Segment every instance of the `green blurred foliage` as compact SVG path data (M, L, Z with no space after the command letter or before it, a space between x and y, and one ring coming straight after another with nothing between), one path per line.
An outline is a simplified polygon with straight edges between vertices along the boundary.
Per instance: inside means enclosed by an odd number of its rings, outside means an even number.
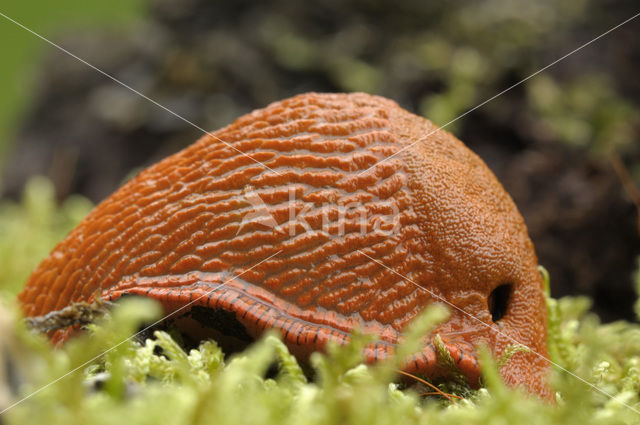
M623 151L637 143L637 136L635 129L639 122L640 114L633 104L619 96L607 76L590 74L582 76L566 84L559 83L546 75L540 75L527 86L527 94L533 108L539 115L545 130L554 138L601 155L606 154L612 149Z
M0 12L47 38L75 29L99 26L121 28L130 26L141 14L144 0L121 0L99 1L66 0L46 1L21 0L4 0L0 5ZM40 62L39 57L43 52L49 52L52 47L39 38L1 16L0 17L0 43L2 47L2 66L0 66L0 121L0 155L7 148L6 143L15 127L22 111L35 93L33 79L39 76L40 69L34 66Z
M92 207L91 203L86 199L80 196L72 196L59 205L55 200L53 188L50 182L43 178L34 177L27 185L22 200L18 203L0 199L0 293L9 296L19 292L30 272L68 232L80 222Z

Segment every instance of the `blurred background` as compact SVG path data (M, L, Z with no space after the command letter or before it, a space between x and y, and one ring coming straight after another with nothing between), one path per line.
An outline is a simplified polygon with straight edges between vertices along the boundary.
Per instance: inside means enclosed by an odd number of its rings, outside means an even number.
M3 0L0 11L202 127L213 131L243 114L274 101L306 91L363 91L392 98L405 108L442 125L638 12L637 2L630 0L521 0L445 1L399 0L392 3L368 0L254 1L191 0L111 0L107 2L60 0L35 6L21 0ZM551 273L553 295L584 294L593 299L593 308L605 321L633 318L634 289L632 279L640 249L640 131L640 17L447 127L485 160L515 200L527 222L540 261ZM0 37L3 55L0 71L0 218L0 250L23 250L27 264L11 275L0 254L0 265L14 293L33 266L91 206L110 194L132 173L194 142L202 133L0 16ZM35 251L20 244L26 233L47 227Z

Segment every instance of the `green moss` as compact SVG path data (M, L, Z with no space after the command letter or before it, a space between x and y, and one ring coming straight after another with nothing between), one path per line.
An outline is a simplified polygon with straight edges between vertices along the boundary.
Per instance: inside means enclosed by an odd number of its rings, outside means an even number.
M421 398L411 390L400 390L390 373L397 365L388 363L368 367L360 363L359 350L368 339L360 335L347 347L331 346L327 355L313 354L312 364L316 371L316 380L308 382L297 363L280 340L271 333L243 352L226 360L217 345L211 341L203 342L198 348L185 352L167 333L156 331L153 338L140 343L128 338L141 323L159 316L159 307L148 300L131 299L121 303L105 323L93 326L90 333L67 344L63 349L54 351L41 339L16 326L18 356L29 361L16 361L23 383L19 393L26 396L71 370L76 370L3 414L7 424L65 423L142 423L291 424L386 424L551 423L576 424L586 421L590 423L634 423L640 421L640 416L618 401L612 400L566 373L556 371L554 379L559 401L557 405L551 405L504 386L498 373L496 363L485 350L481 353L485 389L467 392L463 400L449 402L439 397ZM638 397L640 370L640 326L628 323L600 326L588 315L573 316L584 302L566 298L558 301L559 328L566 330L560 340L575 355L574 367L569 370L631 406L640 409ZM429 309L419 322L420 327L430 328L444 316ZM274 377L266 373L273 363L279 366ZM415 346L420 339L416 333L406 344Z

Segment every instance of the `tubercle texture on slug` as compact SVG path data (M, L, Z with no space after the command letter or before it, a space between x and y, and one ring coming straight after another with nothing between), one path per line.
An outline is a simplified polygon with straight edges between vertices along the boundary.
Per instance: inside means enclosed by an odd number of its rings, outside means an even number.
M439 296L483 322L485 327L454 308L450 319L437 329L455 354L459 347L489 343L498 355L514 338L547 357L544 303L535 255L523 220L508 194L482 161L453 136L384 98L362 94L308 94L290 98L253 112L143 171L102 203L36 268L19 297L27 316L39 316L88 299L96 292L109 301L129 293L154 298L175 309L203 295L199 305L231 312L250 334L259 335L265 328L278 328L293 352L307 353L320 348L329 340L344 341L355 327L380 336L380 346L370 350L372 359L386 354L385 344L394 343L409 321ZM518 354L502 374L513 385L525 384L533 392L545 396L549 392L545 376L549 367L532 357ZM503 284L512 288L501 324L493 323L487 302L493 290ZM256 204L267 213L267 220L245 220L256 213ZM460 361L467 376L477 375L477 365ZM433 374L426 360L417 369ZM460 351L473 356L473 348ZM224 288L210 292L224 282Z

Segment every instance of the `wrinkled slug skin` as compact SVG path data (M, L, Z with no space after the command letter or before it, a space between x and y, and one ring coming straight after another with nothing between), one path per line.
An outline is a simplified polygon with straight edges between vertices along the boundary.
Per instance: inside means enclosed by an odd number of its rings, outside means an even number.
M92 300L97 295L112 301L127 293L156 298L170 311L201 297L194 304L232 312L250 335L257 336L266 328L278 328L290 349L302 358L331 340L344 343L355 326L381 337L365 349L368 361L390 356L404 326L438 296L452 304L450 318L436 329L458 365L474 386L478 384L479 371L475 347L486 342L497 356L516 339L538 353L518 352L500 371L509 385L522 385L531 392L549 399L545 301L534 248L516 206L487 166L460 141L427 120L407 112L390 100L365 94L326 94L308 93L278 102L239 118L235 122L145 170L96 207L78 227L69 234L33 272L19 296L26 316L40 316L78 301ZM406 370L434 377L445 373L437 363L431 340L426 337L423 351L407 361ZM512 284L505 316L493 323L488 295L502 284ZM52 334L53 341L64 340L73 332L69 329ZM366 173L362 172L387 157Z

